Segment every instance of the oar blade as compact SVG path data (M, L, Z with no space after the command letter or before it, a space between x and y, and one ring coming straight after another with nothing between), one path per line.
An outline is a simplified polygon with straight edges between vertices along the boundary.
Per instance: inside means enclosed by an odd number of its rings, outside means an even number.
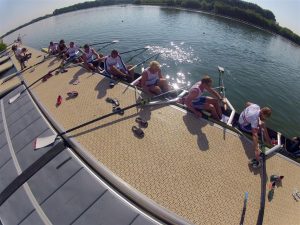
M46 147L54 143L57 137L57 135L55 134L50 136L37 138L35 142L34 147L35 150L38 149Z
M21 95L21 92L20 92L17 94L11 98L10 98L8 102L10 103L8 104L11 104L17 100Z

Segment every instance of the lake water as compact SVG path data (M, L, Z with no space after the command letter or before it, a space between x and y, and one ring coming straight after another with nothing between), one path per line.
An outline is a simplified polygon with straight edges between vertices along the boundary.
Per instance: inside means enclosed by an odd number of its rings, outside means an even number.
M246 101L254 102L262 106L270 106L273 110L272 118L268 122L268 126L290 136L300 135L300 48L282 38L252 27L226 18L201 13L150 6L113 6L96 8L69 13L47 19L24 28L3 39L9 43L16 38L18 33L26 34L22 41L27 45L36 48L47 47L50 40L58 41L63 38L67 41L73 40L81 45L100 41L121 40L116 44L102 50L106 55L113 48L123 51L146 46L151 46L148 51L134 58L130 63L135 64L157 52L164 52L157 60L161 62L163 72L172 83L182 87L189 86L199 80L203 74L209 74L215 79L215 85L218 85L218 75L217 66L219 65L225 68L225 77L226 95L236 109L240 112L243 108ZM123 56L125 61L138 52Z

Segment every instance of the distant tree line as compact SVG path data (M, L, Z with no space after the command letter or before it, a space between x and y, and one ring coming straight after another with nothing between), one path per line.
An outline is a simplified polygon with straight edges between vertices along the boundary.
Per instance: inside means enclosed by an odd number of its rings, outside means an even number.
M0 37L1 38L2 38L18 30L31 24L39 21L53 16L53 14L47 14L47 15L40 17L37 18L32 20L29 22L15 28L9 31Z
M53 15L57 15L65 13L79 10L84 9L92 8L102 6L112 5L117 4L132 4L133 2L133 0L97 0L95 1L85 2L76 4L66 7L54 10Z
M102 6L117 4L141 4L162 5L180 7L186 8L206 11L238 19L252 24L258 26L275 33L280 35L300 45L300 37L287 28L279 26L279 25L276 21L274 14L270 10L266 10L253 3L245 2L241 0L97 0L93 1L75 4L71 6L66 7L54 10L53 14L50 14L37 18L14 29L8 32L0 37L2 38L14 32L15 31L33 23L53 16L61 14L78 10Z
M279 25L276 21L274 14L269 10L262 9L262 8L255 4L238 0L134 0L134 4L140 4L161 5L181 7L186 8L206 11L217 14L227 16L241 20L252 24L270 31L280 35L290 40L299 45L300 45L300 37L289 29L284 27L279 26Z

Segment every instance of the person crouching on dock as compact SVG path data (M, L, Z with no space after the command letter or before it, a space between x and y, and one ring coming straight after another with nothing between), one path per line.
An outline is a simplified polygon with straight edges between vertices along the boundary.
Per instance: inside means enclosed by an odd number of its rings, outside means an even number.
M239 123L239 128L243 131L250 133L252 133L253 144L253 148L255 153L256 160L259 161L260 150L259 149L258 135L260 130L262 129L264 130L263 134L265 139L267 143L271 145L270 137L269 136L265 123L266 120L271 117L272 112L270 108L266 107L265 107L261 109L259 105L253 103L247 102L246 107L240 115L238 123Z
M151 61L148 68L147 68L143 71L141 81L141 85L143 89L146 93L150 93L155 94L157 95L162 93L163 92L167 92L169 89L168 83L166 79L163 76L161 71L159 62L155 61Z
M202 79L191 87L187 96L179 100L179 103L184 104L198 117L202 117L202 113L198 110L205 110L211 113L212 117L217 120L220 120L222 117L222 112L220 104L221 102L226 103L225 101L219 93L212 89L212 83L213 83L212 79L208 76L204 76ZM212 95L214 97L204 96L203 95L206 91Z

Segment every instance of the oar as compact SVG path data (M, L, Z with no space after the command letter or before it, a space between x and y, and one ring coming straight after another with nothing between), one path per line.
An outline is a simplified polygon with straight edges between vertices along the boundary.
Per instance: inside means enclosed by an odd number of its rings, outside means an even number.
M92 46L104 44L116 43L120 41L118 40L114 40L112 41L98 42L90 44L89 46Z
M240 225L244 225L244 221L246 212L248 197L248 192L245 192L244 201L242 213L240 223Z
M123 52L119 53L121 54L125 54L136 51L143 50L147 50L151 47L147 46L146 46L144 47L135 49Z
M9 104L11 104L18 99L21 95L23 93L31 87L37 83L44 78L47 74L51 73L60 68L60 66L59 66L54 69L50 71L46 74L40 78L35 81L30 85L20 92L16 94L16 95L9 99Z
M115 40L103 46L96 51L98 52L103 49L107 47L108 46L112 45L119 42L118 40Z
M133 59L139 55L143 54L144 52L148 50L149 49L143 49L142 51L137 54L136 54L130 58L130 59L126 61L126 64L133 60Z
M153 58L157 57L162 53L158 53L156 54L151 56L139 63L130 68L129 71L130 71L143 64L149 60Z
M109 117L120 113L120 111L125 112L125 111L138 106L144 106L150 104L151 106L151 99L142 99L142 100L138 102L121 109L104 115L76 126L65 131L60 133L45 137L37 138L35 141L35 149L37 149L45 147L49 145L53 144L58 136L62 136L66 134L86 126L91 124ZM160 104L168 104L173 103L172 99L167 101L160 101ZM155 102L155 105L159 104L157 103L159 102Z

